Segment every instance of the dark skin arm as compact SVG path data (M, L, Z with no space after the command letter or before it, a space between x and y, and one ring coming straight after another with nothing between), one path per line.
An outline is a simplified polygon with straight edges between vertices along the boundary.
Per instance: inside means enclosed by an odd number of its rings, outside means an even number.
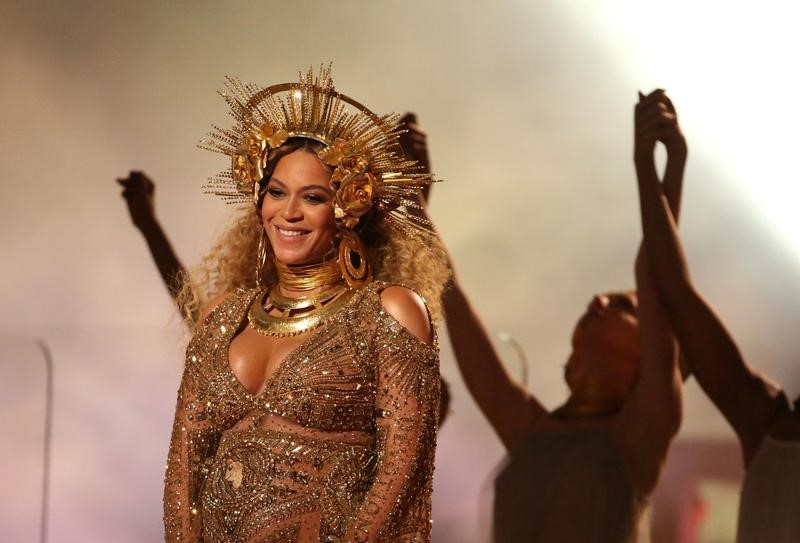
M407 112L400 120L400 127L406 131L400 135L399 140L400 145L406 157L410 160L416 160L420 167L420 172L431 172L430 163L426 135L421 129L417 120L416 114L412 112ZM427 185L422 191L421 197L423 203L427 203L430 192L431 185Z
M643 495L649 495L655 487L668 451L669 445L679 429L682 417L681 388L681 379L677 361L677 346L666 315L652 281L647 264L640 251L635 265L638 303L640 362L636 383L614 422L614 433L618 441L631 480Z
M674 106L669 98L665 95L663 90L657 89L647 96L639 93L640 107L659 110L672 123L673 129L661 131L661 140L667 150L667 162L662 183L663 192L676 225L678 224L681 205L684 172L688 151L686 141L677 123L677 116ZM647 155L648 154L639 145L635 149L635 154ZM652 151L649 156L653 156Z
M132 170L127 178L118 178L117 182L123 187L122 195L126 201L132 222L143 235L163 281L174 300L182 287L181 278L184 274L185 270L156 217L154 207L155 185L144 173Z
M787 402L780 389L746 364L733 339L721 321L697 291L691 281L677 230L675 216L667 203L668 187L659 181L653 158L654 141L663 141L668 147L675 137L681 137L674 110L668 101L661 101L655 108L640 102L636 112L637 145L634 154L639 190L645 253L655 286L666 310L668 318L694 375L701 387L731 425L739 438L746 465L751 460L761 441L773 425L778 416L787 409Z
M635 266L638 300L640 363L637 381L616 421L615 433L620 441L631 479L644 495L651 493L657 482L671 441L679 429L682 416L681 391L681 380L677 362L677 347L664 306L659 298L645 254L646 247L640 246ZM671 140L674 146L667 146L668 163L665 173L665 184L668 180L671 187L670 198L665 197L664 204L678 211L686 149L685 143L676 125ZM666 99L662 91L657 90L647 96L641 95L637 110L650 114L660 110ZM636 147L641 150L647 148L652 156L656 141L637 124L635 135Z
M518 437L532 425L534 420L547 413L543 406L509 375L492 345L490 337L469 302L459 283L451 262L452 280L444 292L442 300L446 316L446 325L459 369L471 394L507 449L511 447ZM415 114L409 112L401 119L407 131L401 138L401 144L407 157L418 162L429 172L429 165L425 133L420 130ZM421 196L425 203L429 196L428 192Z
M506 370L493 346L488 334L469 302L454 272L451 284L442 297L446 316L446 325L460 372L471 394L508 451L521 435L533 426L535 420L547 413L544 407L522 386L513 379Z

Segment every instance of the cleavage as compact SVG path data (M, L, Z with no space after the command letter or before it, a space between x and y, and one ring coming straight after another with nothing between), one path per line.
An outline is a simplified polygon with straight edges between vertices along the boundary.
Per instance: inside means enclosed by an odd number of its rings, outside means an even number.
M279 368L287 357L301 345L308 338L308 332L296 336L286 337L274 337L263 335L249 327L245 327L242 331L234 337L229 346L228 363L233 374L244 388L252 395L260 394L268 385Z

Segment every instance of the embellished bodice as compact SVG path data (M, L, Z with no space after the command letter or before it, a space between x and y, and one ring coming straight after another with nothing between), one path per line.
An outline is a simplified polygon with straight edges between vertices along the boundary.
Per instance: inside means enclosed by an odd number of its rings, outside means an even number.
M237 379L228 362L230 342L247 324L247 311L258 293L254 290L238 290L226 298L199 326L187 349L186 365L178 399L165 485L165 527L167 541L430 541L430 497L439 389L438 346L423 344L382 308L379 291L387 285L376 282L361 290L282 360L259 394L253 394Z
M187 358L193 365L199 383L205 390L208 402L207 415L221 428L230 427L248 413L254 411L273 414L306 427L324 431L359 431L374 432L375 406L375 378L372 357L375 326L363 321L360 326L352 326L364 320L364 311L382 313L382 308L368 308L370 300L366 293L360 293L323 327L311 332L309 337L286 356L259 394L253 394L242 385L231 370L228 360L229 346L234 336L246 323L248 309L258 291L240 291L224 301L212 312L188 346Z

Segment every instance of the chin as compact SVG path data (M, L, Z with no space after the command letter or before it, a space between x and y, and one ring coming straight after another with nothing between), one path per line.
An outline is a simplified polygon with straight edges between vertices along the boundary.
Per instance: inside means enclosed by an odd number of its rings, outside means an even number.
M324 254L318 254L314 251L307 251L294 250L290 251L275 251L275 259L279 262L285 265L303 265L321 262L324 258Z
M292 265L292 266L308 264L313 262L313 259L305 255L280 255L276 254L275 259L282 264L287 265Z

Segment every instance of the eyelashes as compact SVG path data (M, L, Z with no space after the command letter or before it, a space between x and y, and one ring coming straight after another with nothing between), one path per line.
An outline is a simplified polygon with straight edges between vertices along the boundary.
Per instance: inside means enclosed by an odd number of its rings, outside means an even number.
M328 196L314 192L308 192L303 195L303 199L313 205L328 203L330 200ZM280 188L274 187L268 187L266 192L272 199L281 199L286 197L286 192Z

